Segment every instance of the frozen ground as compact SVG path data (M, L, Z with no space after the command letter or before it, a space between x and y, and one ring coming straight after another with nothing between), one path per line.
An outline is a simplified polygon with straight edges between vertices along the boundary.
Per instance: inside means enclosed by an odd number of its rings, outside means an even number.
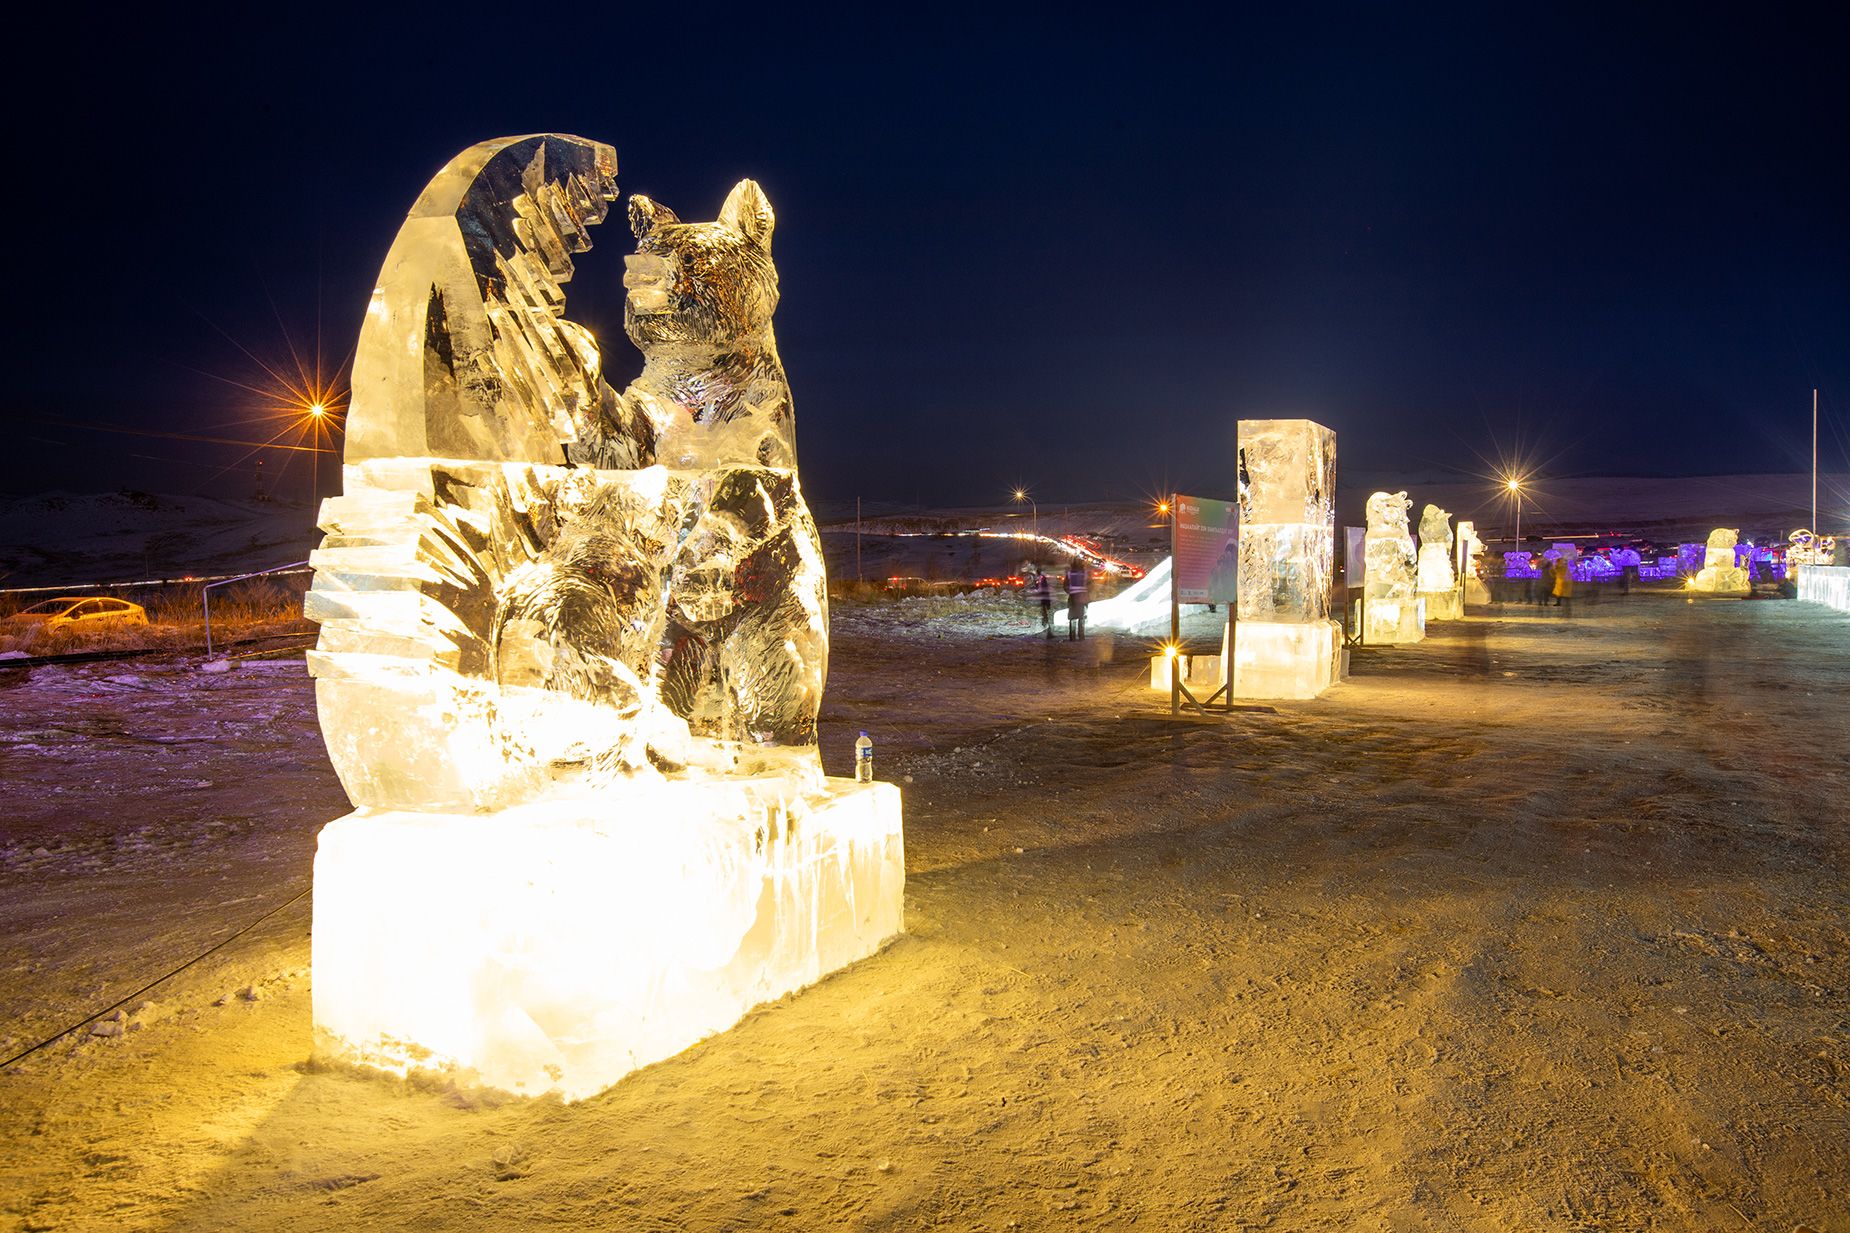
M1850 619L1792 601L1687 603L1656 593L1585 608L1572 622L1524 612L1444 627L1419 647L1356 653L1353 679L1321 700L1209 722L1170 723L1131 641L1043 642L1005 605L838 608L824 756L840 773L863 726L907 796L909 934L879 955L582 1104L528 1103L390 1082L310 1064L306 899L159 988L108 1034L71 1037L0 1074L0 1229L833 1229L1850 1230L1845 853ZM7 819L0 863L0 1028L8 1054L202 950L305 887L316 827L345 808L321 750L301 662L257 660L218 676L181 660L0 672L0 775Z

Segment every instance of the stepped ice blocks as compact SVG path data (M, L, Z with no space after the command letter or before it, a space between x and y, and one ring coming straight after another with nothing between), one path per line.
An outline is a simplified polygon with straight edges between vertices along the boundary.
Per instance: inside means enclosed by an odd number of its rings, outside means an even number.
M546 135L486 142L460 154L426 187L391 248L361 329L347 429L343 495L325 502L308 611L322 626L310 663L329 755L356 809L323 830L314 867L314 1025L322 1052L396 1072L428 1068L519 1093L584 1097L733 1023L748 1010L870 953L902 928L903 846L898 790L823 777L814 742L827 660L826 583L819 540L798 484L789 393L770 323L777 298L770 206L752 181L738 184L712 223L686 223L648 198L631 197L625 330L644 355L643 375L620 395L603 381L598 341L565 316L564 285L616 193L614 151L574 136Z
M1694 592L1722 596L1746 596L1751 588L1747 570L1736 567L1738 530L1719 527L1708 536L1703 566L1695 575L1690 587Z
M1335 433L1309 420L1242 420L1237 427L1240 468L1237 615L1233 633L1232 684L1235 698L1314 698L1342 677L1344 653L1340 625L1329 617L1334 563Z
M1425 608L1417 593L1416 555L1408 524L1409 500L1406 493L1376 492L1367 501L1367 525L1365 537L1365 569L1363 643L1374 645L1414 643L1425 637Z
M1420 543L1417 559L1417 587L1429 621L1455 620L1463 617L1461 595L1454 563L1455 550L1449 512L1429 503L1422 512L1419 531Z

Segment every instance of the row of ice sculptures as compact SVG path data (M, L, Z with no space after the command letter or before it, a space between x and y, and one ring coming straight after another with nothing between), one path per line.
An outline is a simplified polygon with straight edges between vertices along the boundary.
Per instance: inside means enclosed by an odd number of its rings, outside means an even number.
M627 202L636 251L625 259L625 332L643 355L642 375L620 394L605 382L599 340L566 316L565 286L617 194L615 150L575 136L547 134L483 142L452 159L420 195L385 259L356 350L341 494L325 503L308 612L322 627L310 664L329 753L356 810L323 828L314 867L314 1020L319 1048L342 1059L402 1074L424 1069L521 1093L583 1097L736 1021L749 1009L869 954L903 927L903 838L897 789L824 777L816 741L829 644L821 545L799 485L791 395L771 325L779 294L770 203L754 181L740 181L711 222L687 222L643 195ZM1344 674L1343 632L1332 615L1336 434L1306 419L1240 421L1238 618L1221 661L1235 697L1314 697ZM1413 542L1408 494L1379 492L1366 505L1363 641L1418 642L1428 621L1459 618L1476 535L1427 504ZM1732 535L1712 538L1700 585L1732 586Z
M1466 590L1475 579L1472 562L1480 546L1472 522L1461 522L1454 538L1449 511L1428 503L1421 514L1417 552L1409 526L1410 500L1405 491L1396 493L1376 492L1366 504L1362 622L1362 642L1373 645L1410 644L1424 639L1426 622L1462 619Z
M322 1051L386 1071L432 1070L516 1092L581 1098L738 1020L747 1010L870 953L902 927L903 845L897 789L823 777L816 744L829 640L823 555L798 479L791 396L771 325L779 294L770 203L752 180L739 182L711 222L688 222L642 195L627 202L637 250L625 260L625 331L644 356L642 375L620 394L605 382L599 340L566 315L565 285L617 192L615 150L575 136L549 134L484 142L458 155L424 189L391 247L365 315L356 355L340 496L326 502L308 611L322 626L311 662L325 742L356 811L323 828L315 864L313 1018Z

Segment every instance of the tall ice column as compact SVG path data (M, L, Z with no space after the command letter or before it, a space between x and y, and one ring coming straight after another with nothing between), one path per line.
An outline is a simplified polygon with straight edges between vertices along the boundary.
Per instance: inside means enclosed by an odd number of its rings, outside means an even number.
M1240 550L1232 678L1234 697L1309 699L1317 696L1344 675L1344 653L1340 624L1329 617L1334 563L1335 432L1309 420L1294 420L1241 420L1238 425Z

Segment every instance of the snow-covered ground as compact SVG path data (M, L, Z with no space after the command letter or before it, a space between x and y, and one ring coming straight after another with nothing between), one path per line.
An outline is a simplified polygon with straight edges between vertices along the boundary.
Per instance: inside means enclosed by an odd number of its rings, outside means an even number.
M1645 592L1557 615L1487 610L1410 648L1356 651L1353 678L1319 700L1207 721L1170 721L1133 638L1042 641L1023 607L990 600L837 606L823 754L840 774L861 728L907 799L908 934L883 952L580 1105L508 1100L326 1068L310 1061L307 882L316 829L346 806L322 752L301 660L253 660L211 675L194 658L1 671L0 1034L7 1055L184 961L280 904L287 908L106 1021L0 1072L0 1229L470 1229L1737 1229L1850 1229L1845 1119L1850 972L1845 820L1850 617L1791 601L1693 603Z

